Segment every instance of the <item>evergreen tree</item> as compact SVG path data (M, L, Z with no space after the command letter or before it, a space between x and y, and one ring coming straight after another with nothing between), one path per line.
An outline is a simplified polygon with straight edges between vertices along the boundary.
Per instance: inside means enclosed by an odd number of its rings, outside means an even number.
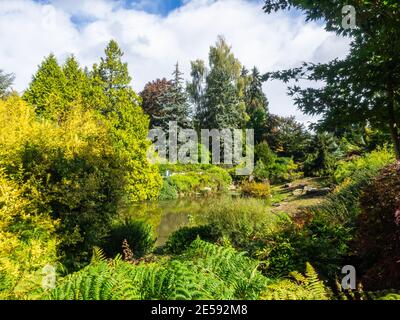
M67 58L65 63L63 66L63 70L66 80L65 94L65 98L68 104L74 104L72 103L82 104L89 88L89 80L87 75L80 67L78 62L75 57L72 55Z
M176 63L174 72L173 73L173 84L171 92L172 104L170 108L170 112L175 115L175 119L180 127L187 128L193 127L190 120L190 107L187 93L183 85L183 73L179 69L179 65L180 64Z
M188 128L192 126L189 117L189 107L188 97L182 83L183 82L182 73L180 72L178 64L176 64L172 80L160 79L147 83L143 91L141 92L142 104L144 110L150 117L150 123L151 127L160 127L164 129L168 129L170 121L176 121L178 125L183 128Z
M210 70L208 72L203 61L197 61L192 63L192 81L188 88L192 99L196 106L196 119L197 123L200 128L243 128L248 118L245 108L241 71L242 67L240 63L231 52L231 48L227 44L223 38L219 37L215 46L210 48L209 59Z
M42 63L34 76L28 88L23 95L24 100L31 104L34 107L37 114L45 117L59 120L62 116L62 113L66 111L67 102L65 98L66 82L66 78L54 55L50 54Z
M0 69L0 99L2 99L6 98L9 92L11 86L14 80L14 75L12 74L8 74L4 73L4 71Z
M251 74L249 83L246 88L245 95L246 111L250 118L247 124L248 128L254 129L255 138L255 142L258 143L262 141L268 116L268 101L262 89L262 85L261 76L257 68L254 67Z
M132 201L136 201L149 199L157 197L160 189L161 179L158 172L157 167L149 164L147 157L147 153L150 143L147 138L148 134L149 122L148 118L139 104L140 98L130 86L131 77L129 75L127 63L122 62L123 53L116 42L112 39L105 50L105 57L101 59L99 65L94 65L91 77L91 87L92 99L91 103L107 121L109 125L111 136L117 149L126 159L126 171L128 184L127 191Z
M307 176L323 176L332 174L335 167L336 158L335 157L335 153L338 148L334 138L331 134L327 133L323 133L314 135L311 145L311 149L304 163L304 171Z

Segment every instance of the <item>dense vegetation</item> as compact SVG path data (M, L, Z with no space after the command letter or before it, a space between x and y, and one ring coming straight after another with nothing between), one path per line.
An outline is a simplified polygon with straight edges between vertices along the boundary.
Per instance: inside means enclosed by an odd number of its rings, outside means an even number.
M22 95L12 91L13 74L0 73L0 299L82 299L86 300L131 299L400 299L400 191L399 138L400 96L398 51L399 47L398 1L360 1L360 27L342 31L337 17L332 15L345 1L266 1L264 9L268 12L293 6L304 11L309 19L324 18L330 31L352 36L352 45L348 58L320 65L306 64L302 67L263 75L255 66L249 72L235 56L223 36L210 49L208 64L201 60L192 61L191 79L185 84L178 63L170 80L164 78L149 82L140 94L133 91L127 64L123 62L123 52L115 41L110 41L102 58L90 68L82 69L75 57L70 55L61 66L53 54L45 58ZM151 141L147 138L150 128L168 128L169 121L176 121L181 128L235 128L240 129L253 128L255 132L255 170L251 176L237 176L234 169L242 164L222 165L212 164L150 163L148 157ZM262 82L272 78L287 81L306 77L310 80L325 80L325 87L318 89L292 87L291 92L304 113L323 115L320 123L311 132L292 117L284 118L270 113ZM207 198L207 207L198 215L189 211L187 225L172 232L165 244L157 245L156 224L147 212L130 212L136 203L152 204L199 196ZM345 290L340 286L344 265L354 265L357 271L357 289ZM282 190L302 201L317 198L318 202L298 206L292 211L281 205L288 202ZM386 13L379 28L371 29L376 8ZM322 184L319 188L298 185L311 180ZM206 157L210 146L201 146Z

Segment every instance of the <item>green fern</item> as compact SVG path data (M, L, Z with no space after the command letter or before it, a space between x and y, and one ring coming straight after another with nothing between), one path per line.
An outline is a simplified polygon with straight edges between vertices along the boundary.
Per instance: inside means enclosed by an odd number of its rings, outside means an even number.
M275 283L269 286L266 291L262 293L262 299L267 300L328 300L331 294L329 290L319 278L317 273L310 263L306 263L306 270L304 275L296 271L295 271L290 274L294 281L288 280L279 280Z

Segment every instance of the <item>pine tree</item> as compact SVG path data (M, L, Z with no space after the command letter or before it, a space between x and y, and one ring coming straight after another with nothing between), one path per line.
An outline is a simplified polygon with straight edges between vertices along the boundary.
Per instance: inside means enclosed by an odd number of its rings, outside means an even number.
M255 137L255 142L257 143L261 142L263 138L263 134L268 116L268 101L262 89L262 83L261 76L257 68L254 67L251 74L249 83L247 86L245 93L246 111L250 118L249 122L247 124L248 128L254 129Z
M29 87L25 92L23 96L24 100L31 104L35 109L35 110L38 115L53 119L59 119L66 110L65 89L66 91L66 79L61 67L59 65L56 58L53 54L50 54L41 64L36 74L34 75Z

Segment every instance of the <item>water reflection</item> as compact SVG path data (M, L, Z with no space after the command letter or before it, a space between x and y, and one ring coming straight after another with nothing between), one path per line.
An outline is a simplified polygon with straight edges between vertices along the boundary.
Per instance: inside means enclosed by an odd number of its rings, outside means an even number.
M137 204L131 207L123 214L126 219L132 218L143 219L152 225L157 235L157 239L156 246L163 246L171 233L183 227L194 223L194 217L207 211L209 203L213 200L227 197L232 198L235 194L219 194L211 197L181 198L182 199L154 202L148 202Z

